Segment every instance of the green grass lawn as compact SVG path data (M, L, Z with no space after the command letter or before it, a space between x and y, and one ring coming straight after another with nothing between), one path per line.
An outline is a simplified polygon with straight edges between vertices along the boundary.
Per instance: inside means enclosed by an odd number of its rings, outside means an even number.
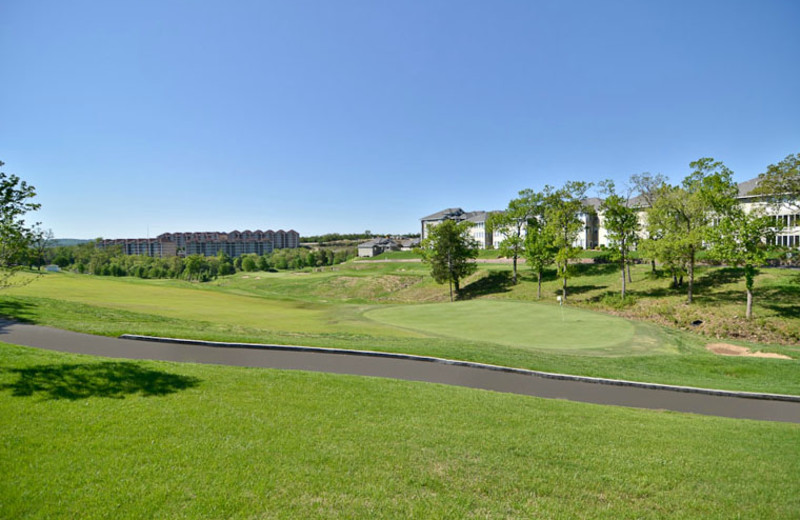
M0 344L0 517L5 518L484 518L797 518L800 514L800 425L739 420L583 404L429 384L360 377L229 367L100 359Z
M570 308L562 308L531 303L506 301L473 300L464 302L417 305L390 306L366 311L365 316L373 320L415 331L423 331L430 334L469 340L480 337L483 341L524 349L571 351L596 351L607 353L631 354L643 349L632 347L635 342L657 349L668 347L655 341L649 341L646 334L637 335L636 325L630 321L593 312Z
M112 336L126 333L213 340L289 344L398 352L589 376L757 392L800 394L800 346L753 346L794 356L794 361L715 356L704 349L707 338L644 322L628 320L572 307L565 308L563 322L559 306L525 300L525 284L497 293L494 277L506 278L507 266L490 266L475 275L470 285L474 299L466 302L397 305L407 300L424 301L447 290L425 278L425 266L373 263L348 265L316 272L239 274L206 284L169 280L158 281L48 273L25 286L4 291L0 298L0 313L33 323ZM520 293L517 299L508 298L508 293Z

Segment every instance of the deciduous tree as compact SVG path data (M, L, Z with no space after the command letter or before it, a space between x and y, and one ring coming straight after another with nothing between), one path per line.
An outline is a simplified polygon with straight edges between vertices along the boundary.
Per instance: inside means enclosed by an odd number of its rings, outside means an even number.
M694 283L694 270L698 251L702 249L711 224L716 216L724 215L735 203L737 188L732 179L732 173L723 163L710 158L702 158L689 164L694 169L683 181L681 186L666 186L659 191L658 197L648 212L648 226L651 236L659 236L657 247L653 248L663 261L676 265L685 265L688 275L687 303L693 303Z
M569 181L561 188L556 190L549 186L545 187L545 200L547 211L547 224L549 228L548 232L553 238L553 245L556 250L554 259L557 267L557 273L562 279L562 298L566 303L567 295L567 280L571 274L570 261L576 259L580 253L580 249L574 245L580 231L584 229L585 223L581 217L586 211L585 205L586 191L591 187L590 183L575 181Z
M513 284L517 284L518 280L517 260L525 252L525 231L530 221L534 218L536 209L536 195L531 189L526 189L519 192L518 197L510 201L504 211L492 214L488 220L487 231L495 234L495 239L503 237L498 246L500 256L513 259L512 280Z
M0 288L11 285L13 276L18 269L21 261L31 242L32 236L31 230L33 226L27 225L24 219L26 213L39 209L40 205L31 201L36 194L34 187L28 184L15 175L0 172ZM0 160L0 168L5 164Z
M452 220L446 220L428 229L427 238L421 242L420 247L416 250L421 254L423 261L431 265L431 274L436 282L442 284L446 282L450 284L450 297L451 301L460 296L460 281L478 268L473 260L477 257L478 251L477 246L470 236L469 231L470 224L466 222L457 223Z
M628 199L616 193L613 181L608 180L601 183L606 198L601 205L602 215L610 244L614 249L615 256L620 263L622 277L621 296L624 300L626 293L626 265L629 260L629 253L632 245L636 239L640 227L637 211L628 206Z
M773 221L771 217L766 215L759 209L755 209L749 213L745 212L740 206L736 205L719 218L717 223L709 230L708 239L711 246L709 252L710 256L734 266L743 266L747 299L746 306L746 318L751 320L752 316L754 282L760 266L766 261L769 245L774 236Z
M767 171L759 175L759 184L753 192L766 195L775 202L781 204L786 204L790 207L796 210L800 210L800 153L792 155L789 155L784 159L776 164L767 166Z
M537 275L537 298L541 300L542 279L544 270L554 262L557 250L554 244L553 227L548 225L548 213L545 203L545 196L541 193L533 193L531 197L534 208L534 216L528 222L525 238L525 257L529 267Z
M639 209L648 208L652 207L663 187L667 185L667 179L664 175L659 173L655 174L648 172L644 172L639 174L633 174L630 179L630 185L640 198L638 203ZM659 236L652 236L650 235L648 226L645 226L645 241L650 240L657 240ZM656 264L654 255L649 255L651 262L651 269L654 274L656 271Z

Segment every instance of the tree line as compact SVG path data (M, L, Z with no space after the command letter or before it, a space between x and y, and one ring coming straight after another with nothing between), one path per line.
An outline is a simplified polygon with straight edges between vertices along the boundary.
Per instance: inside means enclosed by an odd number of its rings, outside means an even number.
M357 251L354 247L339 250L296 248L279 249L265 255L249 254L236 257L231 257L223 252L211 257L200 255L179 256L161 258L138 255L124 255L120 246L100 247L93 241L73 246L61 246L50 249L45 256L48 262L79 273L103 276L131 276L148 279L171 278L198 281L206 281L241 271L246 272L302 269L308 267L320 267L338 264L356 256Z
M746 211L738 201L738 186L733 180L733 172L721 162L710 158L702 158L690 163L691 172L678 184L672 186L662 174L641 173L631 176L629 193L623 195L610 179L596 185L603 198L597 213L606 231L612 259L620 267L621 299L625 300L633 251L650 260L654 272L657 261L670 273L673 285L681 287L686 276L687 304L694 301L695 269L701 250L710 259L743 268L747 298L747 318L752 317L753 289L758 267L764 264L781 224L761 206ZM542 279L545 270L554 267L561 282L561 301L566 302L568 294L568 280L575 274L574 264L582 249L575 246L578 236L584 229L586 215L595 213L594 208L586 206L587 194L593 183L569 181L559 188L547 185L540 191L525 189L509 202L505 210L489 216L486 230L497 235L500 256L512 259L512 283L518 283L518 258L524 258L538 281L537 297L541 298ZM451 299L459 297L461 279L474 272L478 248L469 235L470 223L446 221L430 228L418 251L431 267L432 276L438 283L451 283ZM775 207L790 205L800 206L800 154L794 154L769 167L759 177L759 185L755 192Z

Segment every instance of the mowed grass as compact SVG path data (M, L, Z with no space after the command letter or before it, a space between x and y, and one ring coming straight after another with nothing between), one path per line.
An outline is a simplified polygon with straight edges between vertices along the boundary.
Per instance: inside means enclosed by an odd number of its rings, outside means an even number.
M583 404L429 384L371 378L246 368L100 359L0 344L0 518L249 518L679 518L797 518L800 514L800 425L739 420Z
M704 347L709 340L697 335L566 306L563 321L557 305L505 298L505 293L489 292L470 301L430 305L395 305L407 299L422 300L447 291L424 276L425 266L371 263L341 266L319 272L242 274L205 284L170 281L105 278L64 274L47 274L27 285L0 293L0 314L32 323L113 336L125 333L224 341L288 344L397 352L588 376L735 390L800 394L800 347L772 345L766 349L795 357L791 360L722 357L708 352ZM483 282L505 274L499 265L477 273L468 287L487 290L495 286ZM747 345L759 350L764 345Z
M530 303L506 301L474 300L454 303L393 306L366 311L365 316L373 320L412 330L467 340L479 337L485 341L518 348L568 351L590 351L627 354L647 349L663 349L667 347L644 334L637 335L637 328L632 321L578 309L548 306Z
M64 274L49 274L34 280L31 284L6 290L5 294L33 296L159 316L255 328L281 332L328 333L406 336L408 333L365 321L359 317L360 307L352 305L327 305L323 303L272 299L253 296L241 291L208 290L214 287L171 280L143 280L132 278L99 277Z

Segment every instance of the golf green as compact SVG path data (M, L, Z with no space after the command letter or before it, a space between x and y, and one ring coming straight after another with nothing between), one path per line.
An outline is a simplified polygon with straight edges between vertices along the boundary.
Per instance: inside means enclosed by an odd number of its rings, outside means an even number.
M489 342L521 348L572 350L607 349L629 345L634 336L636 329L633 323L624 319L583 310L532 303L483 300L475 300L463 302L393 306L370 310L365 313L365 317L382 323L432 334L469 340Z

